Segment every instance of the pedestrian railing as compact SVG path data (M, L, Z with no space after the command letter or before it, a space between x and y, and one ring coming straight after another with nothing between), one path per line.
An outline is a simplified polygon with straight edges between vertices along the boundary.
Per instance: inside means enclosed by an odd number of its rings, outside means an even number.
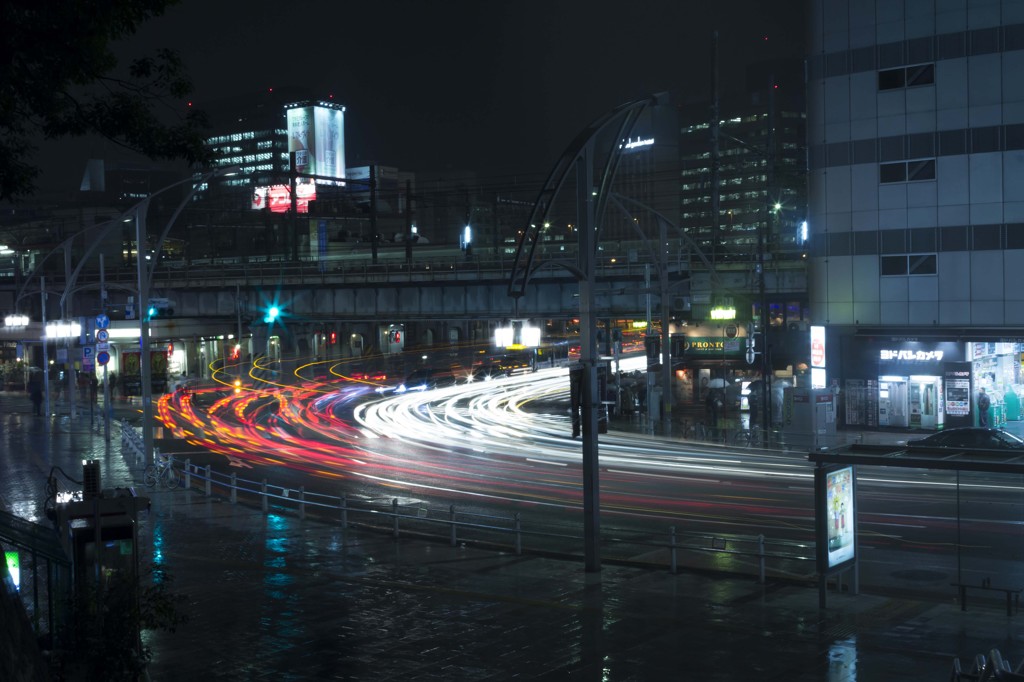
M312 514L319 519L340 524L342 529L359 528L389 533L396 539L403 536L446 538L451 545L472 544L523 553L525 545L534 553L583 556L583 540L576 526L540 525L526 529L519 513L496 515L456 507L434 508L419 500L403 501L398 498L354 498L344 494L334 496L273 484L264 479L258 481L216 471L210 466L198 466L187 460L181 465L185 491L197 489L207 496L220 495L234 504L241 498L251 504L258 504L264 513L290 511L303 519ZM804 578L814 574L814 543L755 535L680 532L674 527L655 532L638 532L605 527L600 539L606 560L648 566L664 566L674 574L683 563L688 567L738 574L756 575L759 582L764 583L771 567L771 575Z
M141 428L136 427L123 420L120 423L122 448L131 451L136 461L144 457L145 446Z

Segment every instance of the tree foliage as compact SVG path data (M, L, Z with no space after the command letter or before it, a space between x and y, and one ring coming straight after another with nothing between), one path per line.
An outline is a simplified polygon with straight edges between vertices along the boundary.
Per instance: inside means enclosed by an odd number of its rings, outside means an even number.
M201 112L188 110L184 99L193 88L179 56L169 49L158 49L155 54L134 59L126 69L120 66L111 45L133 34L142 23L161 14L179 0L81 0L54 2L35 0L0 0L0 23L5 37L0 42L0 200L15 200L33 193L40 170L33 162L34 140L97 134L152 159L182 159L194 164L209 161L202 143L206 120Z
M161 567L152 566L142 580L116 571L107 577L102 585L81 585L69 604L71 617L67 630L61 636L68 648L61 651L54 664L64 673L59 678L102 680L111 682L139 680L153 654L142 636L143 632L160 630L174 633L177 627L188 622L188 615L181 610L187 606L188 597L171 591L172 577Z

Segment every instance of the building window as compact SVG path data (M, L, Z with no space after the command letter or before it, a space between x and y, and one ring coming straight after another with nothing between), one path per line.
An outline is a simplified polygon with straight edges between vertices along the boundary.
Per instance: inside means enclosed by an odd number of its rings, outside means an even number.
M898 162L896 163L886 163L880 164L879 178L881 183L897 183L906 181L906 162Z
M914 254L908 256L908 271L910 275L933 275L937 274L937 258L935 253L928 254Z
M879 164L879 182L884 183L914 182L935 180L935 159L920 159L911 161Z
M935 180L936 176L935 165L935 159L921 159L923 160L907 161L907 182Z
M878 72L878 86L879 90L889 90L903 88L905 85L905 68L883 70Z
M928 254L890 255L880 257L880 276L937 275L937 258L935 253Z
M899 68L879 70L878 75L878 89L881 91L935 84L934 64L930 63Z

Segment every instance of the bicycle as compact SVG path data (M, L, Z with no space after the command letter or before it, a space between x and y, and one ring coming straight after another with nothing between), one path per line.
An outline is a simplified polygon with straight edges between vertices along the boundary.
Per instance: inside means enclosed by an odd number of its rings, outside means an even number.
M761 438L760 427L754 425L749 428L738 430L734 439L734 444L742 446L749 447L760 444Z
M707 440L708 436L708 430L703 421L692 423L684 422L683 427L683 438L690 440Z
M152 488L162 483L169 489L173 489L177 488L180 482L180 475L173 465L173 455L162 456L157 454L155 462L146 466L143 476L144 482L146 486Z

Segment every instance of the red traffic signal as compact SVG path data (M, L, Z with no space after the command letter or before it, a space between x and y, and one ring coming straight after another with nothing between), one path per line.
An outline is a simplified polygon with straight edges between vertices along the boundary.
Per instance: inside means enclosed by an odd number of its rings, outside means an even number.
M332 330L329 335L329 343L332 344L336 344L337 342L337 332Z

